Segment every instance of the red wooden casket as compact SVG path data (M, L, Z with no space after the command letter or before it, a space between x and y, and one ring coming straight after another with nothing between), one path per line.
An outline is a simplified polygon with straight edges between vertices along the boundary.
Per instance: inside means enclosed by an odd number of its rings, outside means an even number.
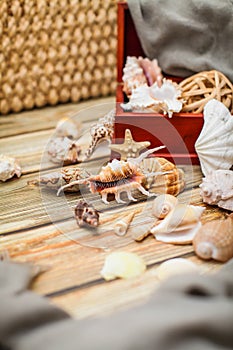
M194 146L196 140L203 126L203 114L179 113L174 113L172 118L159 114L135 113L124 112L120 105L128 100L122 90L122 79L123 69L127 56L141 56L146 57L140 43L126 2L118 2L118 65L117 69L118 75L118 83L116 101L117 100L115 130L113 143L122 143L126 127L131 130L134 140L139 141L151 141L151 148L166 144L166 148L155 154L157 156L164 157L178 164L199 164L199 162ZM179 82L179 78L173 77L169 77L174 80ZM115 152L113 156L119 156Z

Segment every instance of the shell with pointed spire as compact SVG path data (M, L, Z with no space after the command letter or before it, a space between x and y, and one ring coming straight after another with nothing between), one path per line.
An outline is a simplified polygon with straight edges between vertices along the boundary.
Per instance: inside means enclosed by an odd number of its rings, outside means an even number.
M221 262L225 262L233 257L233 215L231 214L227 219L223 220L215 220L208 222L201 227L196 234L193 241L194 250L197 255L201 258L206 260L213 259Z
M153 200L152 209L152 214L159 219L164 219L173 208L178 204L178 200L176 197L169 194L164 194L157 197Z

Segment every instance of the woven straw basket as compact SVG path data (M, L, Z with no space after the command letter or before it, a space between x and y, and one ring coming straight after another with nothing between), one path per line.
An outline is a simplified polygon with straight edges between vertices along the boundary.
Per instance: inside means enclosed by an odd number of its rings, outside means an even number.
M47 105L55 105L60 102L64 103L70 101L74 102L91 97L105 96L114 92L116 85L116 21L117 17L116 0L0 0L0 114L5 114Z

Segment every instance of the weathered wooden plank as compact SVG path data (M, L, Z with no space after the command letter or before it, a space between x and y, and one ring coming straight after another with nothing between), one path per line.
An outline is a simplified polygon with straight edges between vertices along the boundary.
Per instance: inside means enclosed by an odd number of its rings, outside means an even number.
M81 288L64 295L52 297L52 302L66 311L75 318L80 319L88 317L100 317L115 313L117 311L126 310L139 305L145 303L161 284L157 277L157 269L159 265L159 264L149 269L142 275L136 278L128 280L122 280L118 279L110 282L105 282L86 288ZM202 261L193 255L192 257L186 258L201 266L201 270L207 273L215 272L221 268L222 264L218 263Z
M102 111L109 110L115 105L114 97L106 97L108 98L95 99L91 99L87 101L80 102L76 104L69 104L61 105L54 107L49 107L41 109L37 109L30 111L15 114L11 114L7 116L0 116L0 138L6 137L39 131L46 130L54 128L59 120L64 117L72 117L79 113L78 117L80 121L93 121L98 119L102 115ZM81 110L91 110L91 113L86 113Z

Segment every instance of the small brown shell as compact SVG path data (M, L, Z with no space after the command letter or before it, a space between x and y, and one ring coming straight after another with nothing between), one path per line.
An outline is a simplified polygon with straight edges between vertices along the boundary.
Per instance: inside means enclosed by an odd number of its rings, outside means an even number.
M152 209L152 214L159 219L164 219L171 210L178 204L178 200L176 197L169 194L164 194L157 197L153 200Z
M178 168L171 162L164 158L158 157L153 157L149 158L145 158L140 164L141 169L145 175L145 180L143 183L144 187L152 193L154 193L158 195L166 193L171 195L176 196L184 189L185 185L185 178L183 170ZM165 174L157 175L152 174L157 172L161 172Z
M223 220L215 220L208 222L201 227L194 237L193 244L195 252L200 258L207 260L211 258L218 261L225 262L233 257L233 217L231 214L227 219Z
M75 216L77 223L80 227L86 226L97 227L99 224L99 214L97 210L90 204L89 204L83 200L80 200L77 204L75 208Z

